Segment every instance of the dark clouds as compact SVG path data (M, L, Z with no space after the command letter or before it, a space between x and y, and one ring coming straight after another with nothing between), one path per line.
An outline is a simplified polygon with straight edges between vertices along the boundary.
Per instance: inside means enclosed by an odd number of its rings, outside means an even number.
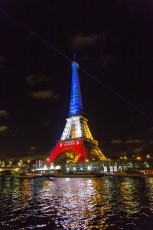
M43 82L48 82L49 81L49 77L44 74L37 74L35 75L31 75L26 78L27 83L31 86L34 86Z
M3 109L1 109L0 112L0 133L2 134L7 132L8 130L8 125L6 124L9 117L9 115L7 111Z
M0 133L4 133L7 132L8 128L6 125L2 125L1 127L0 125Z
M72 44L74 48L78 48L87 47L91 46L91 45L96 43L98 40L98 35L94 34L91 34L87 35L77 35L77 36L73 38Z
M43 91L39 91L33 92L30 94L32 98L37 99L44 100L48 99L57 100L59 99L59 95L54 93L53 91L49 90L41 90Z
M125 141L125 144L136 144L143 143L143 140L136 139L132 140L133 139L129 139Z
M1 109L0 112L0 118L8 118L9 116L8 112L5 110Z
M0 69L3 69L5 67L6 61L6 57L2 56L0 56Z

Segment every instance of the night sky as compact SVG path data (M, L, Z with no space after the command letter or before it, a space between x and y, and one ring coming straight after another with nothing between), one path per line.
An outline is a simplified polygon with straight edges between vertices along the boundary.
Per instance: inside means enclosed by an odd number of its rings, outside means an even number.
M71 80L71 61L75 52L80 67L79 72L84 114L88 120L88 124L94 139L99 140L99 145L106 157L117 157L123 154L128 156L149 154L153 156L153 38L153 0L53 0L16 0L12 1L0 0L0 159L9 158L22 158L27 159L47 157L55 145L57 139L59 140L65 126L69 108Z

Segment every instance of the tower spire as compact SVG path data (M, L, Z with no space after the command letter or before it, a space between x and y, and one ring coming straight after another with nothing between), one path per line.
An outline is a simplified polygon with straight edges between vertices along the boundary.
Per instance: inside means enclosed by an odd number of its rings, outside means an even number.
M76 60L76 53L74 52L73 59L74 63Z
M82 114L83 110L81 94L80 88L79 77L78 70L79 66L75 59L76 57L75 52L74 54L74 61L72 63L72 76L71 93L70 105L69 112L69 116L73 116L77 115Z

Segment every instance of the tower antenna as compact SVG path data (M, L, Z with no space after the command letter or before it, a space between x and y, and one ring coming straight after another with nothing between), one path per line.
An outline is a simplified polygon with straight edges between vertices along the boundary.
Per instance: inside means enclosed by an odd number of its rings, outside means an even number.
M73 60L74 61L76 61L76 53L74 51Z

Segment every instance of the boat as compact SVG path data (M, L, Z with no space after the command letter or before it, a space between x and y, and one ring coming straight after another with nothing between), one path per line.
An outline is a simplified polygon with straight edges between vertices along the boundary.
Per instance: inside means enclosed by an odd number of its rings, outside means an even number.
M130 171L118 171L113 173L113 176L124 177L144 177L145 176L143 172L139 171L132 171L128 170Z
M144 175L147 177L153 177L153 169L146 169L148 170L143 170Z
M100 173L56 173L55 172L54 177L63 178L95 178L104 176L104 174Z
M42 177L42 175L38 174L31 173L23 174L25 173L20 173L16 175L15 174L15 178L20 179L30 179Z

